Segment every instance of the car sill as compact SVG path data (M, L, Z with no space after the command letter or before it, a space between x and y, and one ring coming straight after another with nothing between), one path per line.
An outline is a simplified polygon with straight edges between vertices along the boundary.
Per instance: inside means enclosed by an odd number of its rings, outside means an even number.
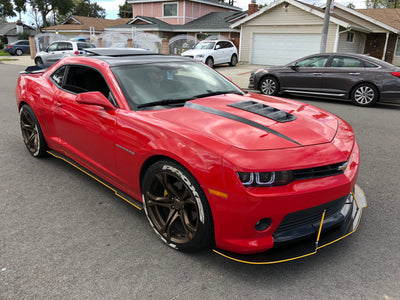
M282 90L282 92L297 94L305 94L314 95L323 96L338 97L342 97L346 95L343 93L337 94L333 93L329 93L311 92L307 91L289 90Z
M64 155L52 150L50 150L46 152L54 157L62 160L66 162L77 169L95 180L100 183L114 192L114 194L139 210L143 210L143 204L137 200L133 198L114 186L107 182L106 182L101 178L82 166L77 163L71 159Z

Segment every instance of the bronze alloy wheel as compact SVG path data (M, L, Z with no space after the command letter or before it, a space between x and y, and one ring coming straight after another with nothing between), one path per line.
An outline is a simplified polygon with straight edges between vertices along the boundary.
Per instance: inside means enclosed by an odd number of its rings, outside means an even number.
M260 84L260 89L261 93L268 95L275 95L277 94L279 89L279 85L276 79L272 77L267 77L263 79L262 80Z
M21 130L24 142L26 146L29 151L33 156L38 157L44 156L47 147L39 124L31 108L27 105L23 105L20 111L20 122Z
M143 193L145 212L150 222L154 229L169 246L182 250L193 251L199 250L210 244L211 220L208 204L205 200L205 197L198 184L186 169L171 161L161 161L151 166L145 175L143 182Z

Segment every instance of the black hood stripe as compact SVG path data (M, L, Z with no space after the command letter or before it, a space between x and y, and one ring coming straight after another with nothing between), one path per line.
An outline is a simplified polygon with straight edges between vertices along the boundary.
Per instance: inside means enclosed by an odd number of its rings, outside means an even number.
M280 137L287 140L300 146L302 146L301 144L290 138L270 128L258 123L248 119L223 111L219 110L209 107L201 105L191 102L186 102L185 107L213 114L219 116L223 117L249 125L265 131Z

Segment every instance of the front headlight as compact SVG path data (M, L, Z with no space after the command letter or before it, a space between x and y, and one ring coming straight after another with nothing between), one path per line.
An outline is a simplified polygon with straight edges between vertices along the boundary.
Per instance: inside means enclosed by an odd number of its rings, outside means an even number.
M252 75L255 75L256 74L264 71L264 69L258 69L254 71L250 74Z
M249 187L263 187L280 186L288 184L294 180L292 171L281 171L277 172L238 172L239 178L244 186Z
M202 54L198 54L200 55L196 55L196 57L201 58L202 58L206 55Z

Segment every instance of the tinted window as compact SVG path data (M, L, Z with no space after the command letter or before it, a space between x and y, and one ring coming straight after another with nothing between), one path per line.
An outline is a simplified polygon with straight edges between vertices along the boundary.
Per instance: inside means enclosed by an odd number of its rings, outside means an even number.
M77 43L78 49L79 50L83 50L85 48L93 48L97 47L93 44L88 43L84 43L80 42L81 43Z
M64 89L77 94L87 92L99 91L115 105L116 105L112 95L108 86L104 78L98 71L94 69L81 66L69 66L67 75L63 85Z
M364 67L369 68L378 68L379 66L374 64L367 61L363 61L364 63Z
M316 68L320 68L325 66L327 61L328 61L329 56L313 56L297 62L296 65L296 66L301 67Z
M71 43L67 42L62 42L58 43L57 51L60 51L73 50L73 47Z
M60 87L62 87L62 85L65 73L66 67L67 66L62 66L62 67L56 70L50 77L55 84Z
M363 61L359 59L351 57L339 56L337 56L333 58L331 65L333 67L356 68L363 67Z

